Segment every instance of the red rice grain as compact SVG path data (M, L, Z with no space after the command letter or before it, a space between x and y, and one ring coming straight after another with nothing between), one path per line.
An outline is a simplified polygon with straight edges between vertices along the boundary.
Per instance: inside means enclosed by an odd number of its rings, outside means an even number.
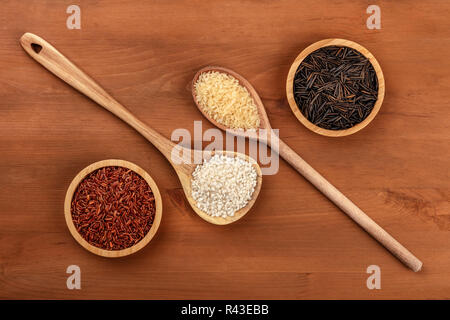
M155 198L149 185L143 178L133 171L124 167L110 166L101 168L87 175L79 184L72 198L71 211L73 222L78 232L87 242L96 247L108 250L119 250L131 247L143 239L150 229L153 223L155 215Z

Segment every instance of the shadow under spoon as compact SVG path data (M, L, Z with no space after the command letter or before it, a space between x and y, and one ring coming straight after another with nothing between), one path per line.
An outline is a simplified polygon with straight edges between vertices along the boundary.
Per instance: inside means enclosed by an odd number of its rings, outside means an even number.
M129 111L112 97L91 78L82 71L50 44L43 39L31 33L26 33L21 37L20 42L25 51L34 59L51 72L71 86L90 98L101 106L115 115L131 126L156 147L166 158L175 170L178 176L185 194L193 210L203 219L213 224L222 225L228 224L236 221L243 217L251 208L254 204L259 194L262 182L262 176L260 168L257 162L253 159L241 153L229 151L205 151L188 149L175 144L138 119ZM235 212L234 216L225 217L214 217L201 210L197 207L196 202L192 197L191 181L193 171L197 165L191 160L200 158L205 159L211 157L214 153L226 155L230 157L239 157L251 163L257 174L257 183L251 199L246 206ZM175 147L177 152L172 152ZM190 157L179 156L181 154Z
M208 66L199 70L195 75L193 79L191 88L194 101L201 113L213 124L218 127L237 136L240 136L260 141L268 145L292 166L296 170L361 227L379 242L404 264L416 272L421 270L422 266L422 262L360 209L350 200L305 161L299 155L280 139L276 135L272 134L272 128L269 121L263 104L258 94L251 84L243 77L237 73L227 68L214 66ZM206 72L218 72L230 75L237 79L241 85L247 89L254 101L257 107L260 120L260 125L258 129L264 129L267 134L261 135L261 130L237 130L228 128L210 117L209 114L202 109L197 100L195 92L195 85L200 75Z

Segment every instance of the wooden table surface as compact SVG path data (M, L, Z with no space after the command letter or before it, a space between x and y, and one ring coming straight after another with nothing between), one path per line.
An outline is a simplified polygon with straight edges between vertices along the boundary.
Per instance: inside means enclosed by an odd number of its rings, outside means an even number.
M81 8L81 30L69 30L66 26L68 1L7 1L0 5L0 299L211 299L267 299L354 298L371 299L450 298L450 193L449 189L450 97L450 3L443 1L376 1L381 9L381 30L369 30L366 26L368 1L194 1L78 1ZM424 262L423 271L415 273L406 268L282 160L277 175L265 176L262 191L255 206L244 219L232 225L219 227L205 222L190 210L174 171L160 153L135 131L45 70L22 50L18 41L23 32L32 32L46 39L100 83L103 87L141 119L169 138L175 128L193 129L193 120L203 120L203 130L212 127L194 106L188 84L198 69L210 64L228 67L244 75L256 88L266 106L270 121L287 143L375 220ZM346 38L360 43L373 53L382 67L386 81L386 96L379 114L370 125L357 134L341 138L327 138L310 132L296 120L285 99L285 80L291 63L303 48L316 41L333 37ZM73 177L88 164L111 157L135 162L151 174L160 188L164 205L162 223L156 236L146 248L127 258L112 260L93 255L76 243L66 227L63 211L65 192ZM66 269L70 264L81 267L81 290L68 290ZM368 265L378 265L381 269L381 290L369 290L366 285Z

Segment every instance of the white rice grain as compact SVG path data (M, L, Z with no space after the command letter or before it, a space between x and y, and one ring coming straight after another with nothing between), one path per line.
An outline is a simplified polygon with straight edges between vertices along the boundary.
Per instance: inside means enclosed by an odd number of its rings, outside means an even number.
M257 183L257 172L250 162L238 157L230 157L223 155L214 155L210 160L204 160L203 164L197 166L192 175L193 178L191 182L192 192L192 196L195 201L198 208L204 212L214 217L230 217L234 216L235 212L245 207L252 197Z

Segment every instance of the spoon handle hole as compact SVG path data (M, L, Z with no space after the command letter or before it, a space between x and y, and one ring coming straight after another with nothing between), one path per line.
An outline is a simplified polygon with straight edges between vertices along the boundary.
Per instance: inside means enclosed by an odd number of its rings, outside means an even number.
M36 54L39 54L43 47L40 45L35 43L31 43L31 47Z

